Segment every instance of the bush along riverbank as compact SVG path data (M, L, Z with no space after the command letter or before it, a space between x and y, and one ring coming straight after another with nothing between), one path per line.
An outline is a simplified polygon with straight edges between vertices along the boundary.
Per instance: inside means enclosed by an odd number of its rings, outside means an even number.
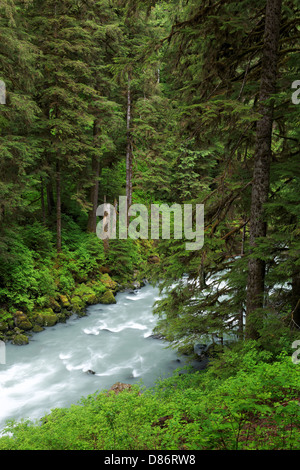
M83 233L76 225L72 224L73 238L65 236L65 247L63 253L56 253L51 242L52 235L50 231L38 224L34 224L24 232L19 233L13 238L7 238L7 256L1 259L0 274L0 340L18 345L28 344L33 333L39 332L60 322L66 322L73 314L84 316L89 305L100 304L116 304L116 293L125 289L135 289L142 286L149 266L153 264L153 247L151 243L129 240L121 241L111 239L108 250L104 250L103 242L93 234ZM13 252L14 256L9 256L9 252Z

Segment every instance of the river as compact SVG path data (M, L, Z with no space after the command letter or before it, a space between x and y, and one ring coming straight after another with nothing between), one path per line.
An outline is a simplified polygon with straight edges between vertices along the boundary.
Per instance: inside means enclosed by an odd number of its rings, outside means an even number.
M128 383L140 383L147 387L154 385L157 379L170 376L174 370L181 366L176 352L166 347L166 343L151 336L156 320L152 313L153 302L159 298L158 289L148 285L133 293L123 292L117 294L117 305L96 305L87 307L87 316L80 318L74 315L65 323L61 323L33 335L28 345L22 346L6 345L6 365L0 365L0 431L4 426L7 419L25 419L36 420L58 407L67 407L78 402L81 397L109 388L117 381ZM91 369L95 374L88 373Z

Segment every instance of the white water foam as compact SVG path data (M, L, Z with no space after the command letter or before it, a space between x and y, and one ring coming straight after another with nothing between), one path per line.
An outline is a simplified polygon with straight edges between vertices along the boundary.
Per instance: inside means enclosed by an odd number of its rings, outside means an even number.
M152 306L158 295L158 290L147 285L131 297L136 301L132 302L126 298L132 295L126 293L118 293L116 305L89 306L86 317L78 318L74 315L68 322L59 324L40 333L33 335L28 345L20 346L6 345L6 365L0 365L0 430L4 427L6 419L36 419L42 417L55 407L66 407L78 402L82 396L110 388L116 382L134 383L141 380L145 386L151 386L159 377L170 375L175 368L176 352L166 348L163 342L149 338L152 333L156 320L152 313ZM87 374L88 370L95 374Z

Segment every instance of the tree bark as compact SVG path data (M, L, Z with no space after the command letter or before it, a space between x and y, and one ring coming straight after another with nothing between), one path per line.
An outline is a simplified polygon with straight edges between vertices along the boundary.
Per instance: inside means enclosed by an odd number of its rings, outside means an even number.
M87 231L92 233L96 233L97 220L96 213L98 205L99 189L99 179L101 171L100 162L100 157L97 155L93 155L92 160L92 172L94 179L94 183L91 189L90 194L90 200L92 207L88 215ZM98 121L97 123L97 119L94 123L94 139L96 138L99 132Z
M266 7L264 41L259 102L259 109L261 116L257 123L256 136L256 141L253 176L250 223L250 250L252 251L256 244L258 238L266 236L266 223L264 219L264 205L268 200L271 153L272 130L273 120L273 104L270 99L272 94L276 92L276 86L278 54L278 46L279 42L282 0L267 0ZM263 308L265 265L264 261L259 258L251 258L251 252L248 267L247 296L246 319L246 337L252 339L257 339L259 336L259 330L262 318L257 309Z
M296 329L300 329L300 268L299 270L295 270L292 277L292 303L291 301L292 307L292 319L293 323L292 327Z

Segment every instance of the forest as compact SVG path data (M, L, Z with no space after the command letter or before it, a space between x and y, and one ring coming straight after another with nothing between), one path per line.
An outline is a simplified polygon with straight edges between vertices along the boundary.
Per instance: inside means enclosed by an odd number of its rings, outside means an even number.
M164 295L160 300L153 299L154 332L182 356L198 360L209 357L208 366L202 371L177 372L148 389L132 384L119 393L104 390L87 396L68 408L56 408L39 422L9 422L0 440L0 450L179 450L188 452L202 450L300 450L300 145L300 10L298 0L29 0L0 0L0 344L13 344L21 355L36 333L61 322L67 322L72 313L84 318L86 305L118 303L118 291L143 287L146 282L158 287ZM136 237L99 237L99 206L107 202L118 212L119 197L125 198L128 208L136 204L150 210L154 206L191 205L194 218L196 205L204 207L204 243L200 249L186 250L187 234L181 238L175 236L175 218L170 211L171 236L154 239L142 230L141 219L136 218ZM127 228L135 217L127 215Z

